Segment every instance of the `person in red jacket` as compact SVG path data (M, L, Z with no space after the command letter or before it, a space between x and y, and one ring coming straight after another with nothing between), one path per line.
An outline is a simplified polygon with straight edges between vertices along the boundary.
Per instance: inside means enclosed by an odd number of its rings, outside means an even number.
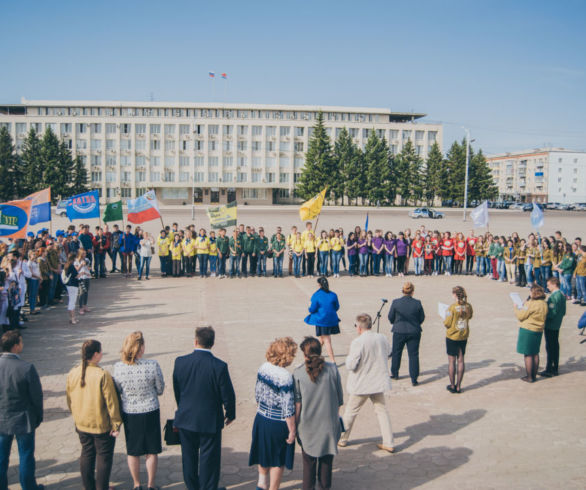
M454 250L454 241L451 237L451 232L445 232L443 236L443 240L441 242L441 252L443 259L444 267L444 271L445 275L451 275Z
M462 274L463 264L466 257L466 242L464 238L462 233L458 233L455 240L454 245L454 273L460 275Z
M414 262L415 271L415 275L419 276L423 274L424 258L423 259L424 249L424 243L417 230L416 236L411 245Z
M105 258L106 254L110 247L110 242L108 237L106 236L101 228L99 228L96 235L92 240L93 244L94 254L94 277L106 278Z
M478 237L476 237L473 230L471 230L469 235L466 239L466 275L473 275L475 256L475 248Z
M435 252L435 248L432 242L430 234L425 237L424 248L424 271L425 275L432 275L433 271L433 267Z

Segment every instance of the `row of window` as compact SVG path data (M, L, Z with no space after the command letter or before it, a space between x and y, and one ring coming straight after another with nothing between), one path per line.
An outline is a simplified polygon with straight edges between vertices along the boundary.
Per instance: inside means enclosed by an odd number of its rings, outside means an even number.
M245 172L225 172L221 173L217 172L195 172L193 175L193 182L204 182L215 183L220 182L229 183L234 181L240 183L244 183L248 182L249 175ZM192 182L192 177L191 173L181 171L177 173L171 170L167 170L163 172L157 171L150 171L150 182L175 182L177 174L180 182ZM253 171L250 176L250 182L255 183L275 183L277 175L281 184L288 184L290 181L290 174L285 172L276 173L272 172L257 172ZM103 180L103 175L101 171L95 171L90 174L92 184L100 184ZM137 171L135 174L135 183L143 183L147 181L147 171ZM105 183L114 183L118 181L118 174L115 172L105 172ZM124 171L120 173L120 182L125 183L132 183L132 172ZM293 182L297 183L301 174L299 173L293 173Z
M207 159L207 167L218 167L220 161L219 157L211 156L190 158L192 157L180 156L178 162L180 167L204 167ZM289 167L291 163L291 159L287 157L281 157L278 159L271 157L264 158L258 157L254 157L250 160L251 168L276 167L278 162L279 167ZM108 156L103 160L101 155L91 155L89 160L92 166L101 166L104 160L108 167L117 167L118 159L114 156ZM247 167L249 163L248 157L238 157L236 160L232 157L223 157L222 160L223 167L233 167L235 161L239 167ZM163 159L165 167L174 167L178 161L174 157L168 156ZM130 156L120 156L120 167L132 166L132 160ZM155 156L151 156L149 160L151 167L157 167L161 165L161 157ZM134 164L138 167L146 166L147 160L145 156L137 156ZM304 158L295 158L293 161L295 169L303 167L304 163ZM79 157L82 163L87 165L87 156L81 154Z

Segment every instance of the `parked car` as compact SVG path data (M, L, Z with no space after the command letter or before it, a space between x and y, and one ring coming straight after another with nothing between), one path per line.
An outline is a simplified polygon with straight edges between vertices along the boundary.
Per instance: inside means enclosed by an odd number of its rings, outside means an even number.
M586 211L586 203L575 203L574 206L574 210L579 211Z
M445 217L444 213L431 208L424 207L422 208L416 208L408 214L413 218L416 219L422 218L441 219Z
M510 205L509 209L514 210L522 210L524 205L524 203L519 202L515 202Z
M55 212L58 216L62 217L66 215L66 208L68 201L69 200L60 200L56 207Z
M523 211L528 212L528 211L532 211L534 203L526 203L523 207ZM544 206L537 203L534 204L543 211L544 207Z

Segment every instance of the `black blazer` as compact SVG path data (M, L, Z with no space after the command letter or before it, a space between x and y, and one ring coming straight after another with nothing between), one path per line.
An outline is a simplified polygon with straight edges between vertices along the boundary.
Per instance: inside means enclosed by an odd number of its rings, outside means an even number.
M393 301L388 316L389 321L393 325L392 330L393 333L409 334L416 334L422 331L421 325L424 321L425 317L424 311L420 301L406 295Z
M32 364L21 359L15 354L3 352L0 356L0 434L20 435L32 432L39 426L43 419L43 393L38 373Z
M176 359L173 374L173 385L177 408L174 425L176 428L205 433L218 433L224 426L224 418L235 419L236 404L235 399L235 394L226 363L213 356L211 352L200 350L195 350L190 354Z

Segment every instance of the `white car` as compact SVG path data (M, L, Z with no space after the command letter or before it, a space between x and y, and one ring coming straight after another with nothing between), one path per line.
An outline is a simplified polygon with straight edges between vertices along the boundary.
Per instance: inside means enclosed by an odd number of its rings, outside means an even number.
M69 200L60 200L56 207L55 212L57 215L61 217L66 216L66 208L68 201Z

